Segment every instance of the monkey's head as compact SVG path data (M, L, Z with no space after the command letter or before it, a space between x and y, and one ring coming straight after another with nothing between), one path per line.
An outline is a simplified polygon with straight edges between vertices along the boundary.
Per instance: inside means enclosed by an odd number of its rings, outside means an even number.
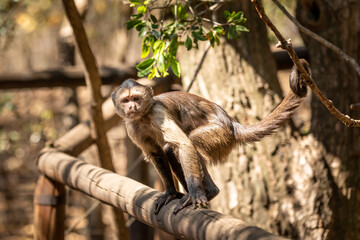
M121 84L119 88L112 93L112 98L115 108L116 113L120 116L125 119L134 119L132 120L138 119L144 115L149 109L152 104L153 98L153 92L151 87L145 86L137 82L132 79L128 79Z

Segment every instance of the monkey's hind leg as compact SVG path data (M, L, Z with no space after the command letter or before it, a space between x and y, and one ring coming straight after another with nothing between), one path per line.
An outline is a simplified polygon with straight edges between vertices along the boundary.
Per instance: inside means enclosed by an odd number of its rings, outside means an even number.
M193 205L194 208L197 208L199 206L208 207L208 202L203 184L203 175L200 161L203 159L198 158L196 153L195 157L189 158L181 151L185 151L177 148L174 152L177 160L176 160L172 162L175 169L177 169L177 173L179 180L186 183L182 183L186 188L188 193L182 197L174 210L174 214L175 214L189 205ZM177 161L181 167L179 168L176 162ZM182 174L185 178L183 180Z
M188 193L188 189L183 171L180 163L176 156L176 155L171 147L167 145L166 147L165 145L165 153L173 173L174 173L176 177L181 184Z
M202 165L201 163L202 170L204 174L203 180L203 184L208 201L212 200L212 199L218 195L219 191L219 189L213 181L209 173L208 172L205 162L206 161L201 161Z
M201 155L199 154L201 174L202 184L204 188L207 200L208 201L209 201L215 197L219 192L218 188L214 183L210 175L207 170L205 162ZM184 187L187 192L188 192L188 190L183 171L179 162L172 150L170 151L166 151L168 159L172 168L178 179ZM190 206L192 203L191 198L189 194L185 194L178 205L174 210L174 214L178 213L178 212L186 207ZM203 207L207 207L208 203L204 204L198 204ZM194 207L197 208L196 204Z

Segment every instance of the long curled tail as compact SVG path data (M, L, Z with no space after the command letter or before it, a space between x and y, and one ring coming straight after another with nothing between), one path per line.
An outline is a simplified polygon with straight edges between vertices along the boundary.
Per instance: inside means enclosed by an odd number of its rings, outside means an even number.
M253 125L246 126L241 124L237 122L233 122L234 132L238 143L248 143L258 141L264 137L271 134L283 124L286 120L290 118L295 109L300 105L307 93L307 89L305 85L302 85L300 72L298 70L295 65L294 65L291 71L289 79L291 89L287 95L279 105L269 115L259 122ZM311 74L309 65L305 59L299 59L308 73Z

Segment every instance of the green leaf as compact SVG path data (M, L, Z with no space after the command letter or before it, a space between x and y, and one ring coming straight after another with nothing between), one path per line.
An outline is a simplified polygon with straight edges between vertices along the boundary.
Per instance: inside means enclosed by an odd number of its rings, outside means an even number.
M141 58L145 58L149 55L150 51L150 47L146 45L145 44L142 48Z
M207 40L209 40L213 39L213 33L211 31L207 33L206 36Z
M156 67L154 67L151 71L149 75L148 74L148 79L153 79L155 76Z
M154 56L157 57L159 57L163 52L165 48L165 42L161 40L158 40L154 43L153 48Z
M204 41L208 40L204 35L202 32L194 32L193 30L192 35L194 38L195 39L200 41Z
M243 18L243 12L240 11L235 14L234 15L232 18L233 21L239 20L239 19Z
M131 29L142 22L143 21L138 19L135 19L131 20L127 22L126 21L127 26L127 30Z
M170 24L164 26L164 28L163 32L168 35L172 35L174 33L176 25L175 22L171 22Z
M164 54L160 54L160 55L157 61L157 66L160 72L160 73L164 73L166 71L165 62L165 58Z
M185 5L181 7L178 14L178 18L181 20L185 20L187 19L189 15L188 16L187 12L189 8L187 4L185 4Z
M138 74L139 77L143 77L147 75L151 72L151 68L152 69L155 62L155 60L154 58L150 58L142 62L137 65L136 66L137 70L139 71Z
M133 19L138 19L144 16L145 15L141 13L139 14L135 14L130 17Z
M131 2L130 6L132 7L136 5L141 5L144 3L140 0L130 0L130 4Z
M192 41L190 37L188 35L185 41L185 46L188 51L191 50L192 46Z
M218 46L220 45L220 39L218 35L216 34L214 34L214 39Z
M215 41L215 40L216 39L212 38L209 40L212 47L214 47Z
M154 29L156 29L160 26L157 24L151 24L151 28Z
M227 38L230 40L231 40L235 39L236 35L235 34L235 26L230 26L227 34Z
M156 67L154 66L149 75L148 76L149 79L153 79L155 77L161 77L161 76L158 71Z
M177 38L175 38L171 40L169 48L169 54L172 56L176 56L178 48L179 43L178 45L178 43Z
M181 73L181 70L179 62L174 58L176 57L174 57L171 62L171 66L170 64L172 70L177 77L180 77Z
M161 36L162 35L158 32L154 30L153 31L152 29L151 34L154 39L154 43L155 42L157 38L158 40Z
M236 25L236 31L239 35L241 32L249 32L249 28L248 30L245 26L240 25Z
M226 20L229 20L230 16L231 15L229 11L225 10L224 12L224 16Z
M145 38L142 42L142 49L141 58L145 58L149 55L150 51L150 47L147 43L147 38Z
M138 35L139 38L142 38L146 36L147 32L147 30L145 26L140 30L140 31Z
M142 5L137 8L137 12L141 14L146 13L147 9L145 5Z
M220 35L224 35L225 33L224 28L221 26L214 26L213 29L214 32L215 30L216 34Z
M150 17L153 22L153 23L157 23L157 20L155 16L151 14L150 13Z
M247 19L245 18L241 18L241 19L234 22L236 24L242 24L246 23Z
M165 77L169 75L168 71L164 71L166 72L162 73L162 77Z
M140 32L144 27L146 27L145 21L142 21L135 26L136 30Z

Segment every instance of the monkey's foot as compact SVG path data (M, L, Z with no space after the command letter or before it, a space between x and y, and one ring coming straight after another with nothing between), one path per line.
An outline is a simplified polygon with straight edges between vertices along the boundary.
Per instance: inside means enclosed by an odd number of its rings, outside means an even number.
M207 208L209 204L207 199L205 195L200 194L195 197L191 197L189 194L185 194L180 200L179 204L176 206L173 212L175 214L176 214L181 210L191 205L193 205L194 210L195 209L200 206L200 207Z
M160 195L160 197L159 195L155 201L155 208L154 212L156 216L157 215L162 207L167 204L174 199L183 197L184 194L183 194L179 192L170 193L168 192L165 192Z

